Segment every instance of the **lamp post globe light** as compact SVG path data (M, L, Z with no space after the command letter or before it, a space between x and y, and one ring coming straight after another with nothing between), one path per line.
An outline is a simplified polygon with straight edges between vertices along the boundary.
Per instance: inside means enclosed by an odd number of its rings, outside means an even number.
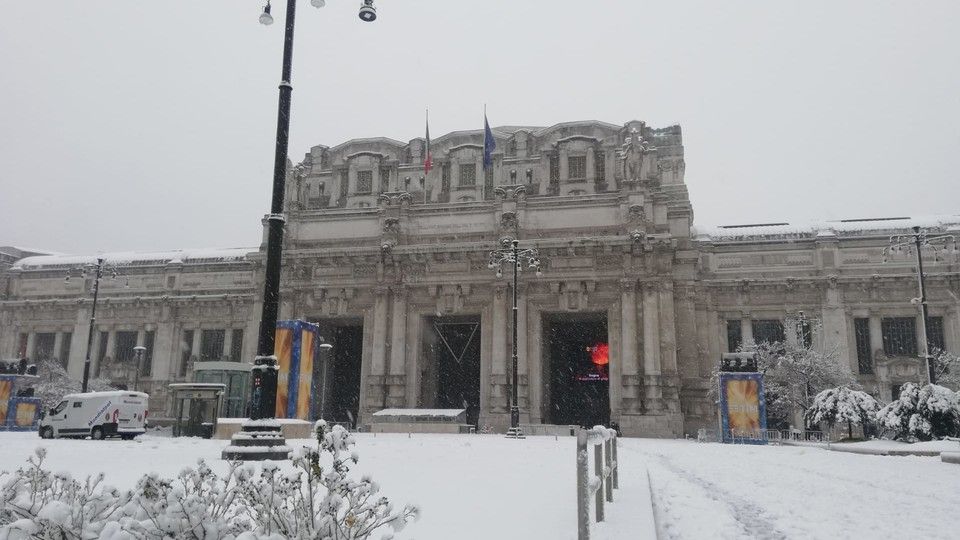
M513 266L512 319L512 366L510 402L510 427L507 433L507 438L525 438L519 423L520 417L518 401L518 368L517 337L518 299L517 292L519 275L522 271L525 264L528 269L534 269L537 277L541 276L539 252L534 248L519 249L519 240L513 239L504 239L502 242L504 247L490 252L488 268L496 270L497 279L502 277L502 267L505 263Z
M887 262L891 257L916 255L919 296L910 300L912 305L920 305L922 339L920 341L923 349L919 357L925 361L929 384L936 384L936 375L931 353L928 332L928 306L925 283L925 276L923 262L923 253L925 249L933 254L935 262L940 262L949 258L960 262L957 237L950 234L931 236L919 226L914 226L912 234L896 235L890 236L889 245L883 252L883 262Z
M282 57L282 71L279 94L277 129L275 145L274 169L270 212L267 217L268 229L263 301L256 357L254 362L250 414L252 420L275 417L275 409L277 374L277 361L274 355L276 325L279 307L279 284L284 221L283 207L289 132L292 87L291 80L293 44L297 0L288 0L286 5L284 43ZM366 21L376 20L376 11L371 0L363 0L360 9L360 19ZM260 22L265 25L272 24L271 2L268 0L260 16ZM310 0L313 6L319 8L325 5L325 0Z
M106 263L104 258L98 256L96 264L89 264L73 269L68 270L64 281L69 284L73 274L78 273L85 281L88 276L93 275L93 300L89 325L82 379L81 392L87 393L90 373L92 343L95 330L96 316L96 311L99 295L100 282L106 272L113 279L118 279L121 275L115 266ZM129 289L129 280L124 285Z

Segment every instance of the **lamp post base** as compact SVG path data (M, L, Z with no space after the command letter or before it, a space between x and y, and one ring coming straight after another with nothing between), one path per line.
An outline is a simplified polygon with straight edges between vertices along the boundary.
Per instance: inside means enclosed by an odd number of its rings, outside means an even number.
M290 459L292 448L286 444L280 422L272 419L264 420L248 420L242 424L241 431L233 435L230 446L226 447L222 452L222 459L233 461L255 461L272 460L277 461Z
M520 439L526 438L525 437L519 423L520 415L518 406L511 406L510 416L511 414L511 426L508 430L506 436L507 438Z
M512 427L507 430L506 438L513 439L525 439L525 436L521 427Z

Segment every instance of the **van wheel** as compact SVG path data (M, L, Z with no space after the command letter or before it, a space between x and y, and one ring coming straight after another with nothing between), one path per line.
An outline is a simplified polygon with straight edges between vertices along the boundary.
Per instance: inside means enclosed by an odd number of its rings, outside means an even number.
M53 439L54 437L53 431L51 427L45 427L41 429L40 433L40 437L44 439Z
M94 427L91 432L91 438L94 440L100 440L104 439L104 433L102 428L100 427Z

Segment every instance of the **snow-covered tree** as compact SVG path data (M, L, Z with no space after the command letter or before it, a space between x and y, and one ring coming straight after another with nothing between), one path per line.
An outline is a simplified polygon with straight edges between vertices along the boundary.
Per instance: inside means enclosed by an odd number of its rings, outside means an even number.
M758 368L764 375L765 391L767 395L767 411L768 417L790 418L793 413L798 412L802 414L812 405L814 397L824 389L842 386L857 388L857 384L850 371L841 364L837 350L822 351L812 347L805 347L800 343L774 342L755 345L758 356Z
M878 411L877 420L880 425L888 429L893 430L897 439L906 439L911 438L924 441L928 440L960 435L960 396L955 392L943 386L929 384L922 386L912 383L906 383L901 388L899 397Z
M831 427L844 421L848 428L848 437L853 438L853 424L861 425L873 420L879 407L878 402L870 395L865 392L852 389L844 386L823 390L815 396L811 405L806 411L805 418L807 425L814 426L824 423Z
M81 392L82 388L81 382L70 377L59 361L48 359L38 362L37 381L34 385L35 391L35 396L41 399L45 410L53 407L62 400L64 395ZM108 381L98 378L91 378L88 382L88 391L104 391L115 390Z
M934 349L932 352L933 367L937 384L953 389L955 391L960 391L960 356L940 349Z

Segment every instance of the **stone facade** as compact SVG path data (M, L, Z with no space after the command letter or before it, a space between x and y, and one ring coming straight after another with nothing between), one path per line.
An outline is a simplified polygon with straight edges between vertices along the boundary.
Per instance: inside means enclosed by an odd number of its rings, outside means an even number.
M716 424L716 409L707 396L710 374L721 353L752 337L755 321L782 321L801 311L823 322L813 339L818 346L832 347L869 390L888 400L894 383L920 379L919 361L883 339L893 331L909 337L908 319L917 320L915 274L910 260L880 263L889 236L915 224L940 232L958 229L960 218L860 220L815 224L695 227L686 186L680 127L654 129L634 120L622 126L590 121L539 127L496 127L492 169L482 168L483 136L481 130L449 133L430 142L434 169L424 175L422 138L405 143L384 138L352 140L335 147L316 146L289 173L280 317L317 321L329 336L354 336L355 345L341 347L358 357L356 411L362 424L384 407L433 408L442 405L437 388L446 384L438 349L480 360L467 385L480 387L462 400L476 409L477 423L503 430L508 423L512 282L509 268L500 279L488 266L489 253L511 238L540 251L543 276L524 271L518 281L518 344L520 405L523 423L553 423L558 397L550 381L558 358L545 334L553 324L590 320L604 324L609 351L608 416L629 435L682 436ZM253 358L265 248L258 249L106 257L119 266L131 285L103 287L92 357L109 366L118 339L153 340L152 370L145 384L156 395L151 404L163 413L165 383L190 378L192 361ZM76 376L82 371L90 300L82 284L64 284L64 271L90 259L53 256L21 259L3 274L8 283L0 305L0 355L36 357L41 335ZM960 267L954 259L927 267L931 316L936 316L946 349L960 351Z

